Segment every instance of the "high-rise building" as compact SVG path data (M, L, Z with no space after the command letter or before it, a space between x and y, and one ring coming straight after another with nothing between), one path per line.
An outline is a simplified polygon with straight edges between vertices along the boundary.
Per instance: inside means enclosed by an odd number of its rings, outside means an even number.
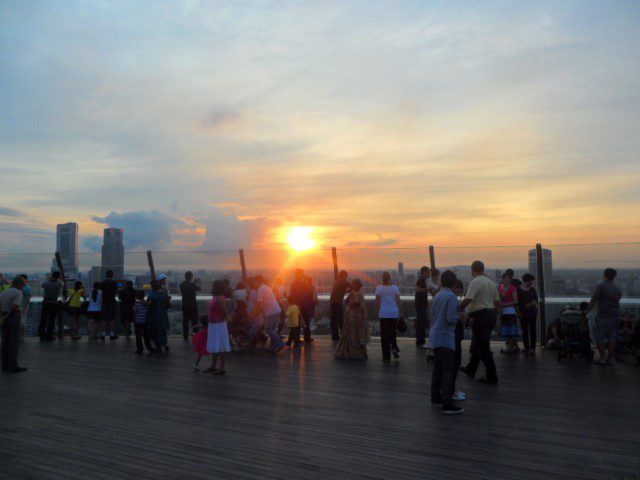
M79 265L79 228L77 223L70 222L63 224L58 224L56 230L56 251L60 253L61 261L65 274L68 279L74 279L78 277ZM52 263L52 270L59 270L55 258Z
M105 228L102 249L102 276L106 275L107 270L112 270L114 273L114 278L121 281L124 277L124 248L123 241L124 229L114 228Z
M398 262L398 275L401 280L404 276L404 266L403 262Z
M552 258L552 251L549 249L542 249L542 258L544 281L545 294L548 294L552 292L553 277ZM539 285L538 271L537 266L537 256L536 249L530 249L528 261L529 267L529 272L536 277L536 281Z
M89 275L89 284L84 286L86 287L84 288L90 289L92 288L94 283L102 281L103 279L102 271L102 267L98 266L92 266Z

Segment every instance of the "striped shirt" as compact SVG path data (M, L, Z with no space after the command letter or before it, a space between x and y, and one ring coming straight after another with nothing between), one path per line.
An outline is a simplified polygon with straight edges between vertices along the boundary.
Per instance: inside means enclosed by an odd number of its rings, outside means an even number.
M135 318L135 324L146 324L148 315L149 307L145 301L137 300L134 306Z
M455 334L456 326L459 317L458 312L458 299L451 289L446 288L442 288L433 299L430 310L431 326L429 334L429 344L431 348L446 348L451 350L455 350Z

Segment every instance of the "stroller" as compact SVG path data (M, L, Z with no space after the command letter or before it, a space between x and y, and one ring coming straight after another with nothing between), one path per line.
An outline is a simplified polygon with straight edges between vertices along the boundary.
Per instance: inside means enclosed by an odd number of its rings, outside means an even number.
M592 363L594 357L594 353L591 347L591 341L588 322L586 318L578 308L564 308L561 312L561 330L563 343L561 348L558 351L558 361L578 355L585 359L588 363Z
M247 313L247 306L245 302L241 300L237 300L234 305L231 316L231 320L228 325L229 331L229 338L232 352L243 352L256 347L258 343L265 344L268 337L262 333L263 329L253 323Z

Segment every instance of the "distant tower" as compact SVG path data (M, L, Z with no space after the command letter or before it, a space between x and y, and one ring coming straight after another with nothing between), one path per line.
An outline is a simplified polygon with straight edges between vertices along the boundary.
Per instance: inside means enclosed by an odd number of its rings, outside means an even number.
M124 250L123 241L124 229L114 228L106 228L104 231L104 236L102 250L102 277L106 274L107 270L113 270L115 280L122 280L124 277Z
M404 276L404 266L403 262L399 262L398 265L398 275L401 280Z
M79 258L78 254L79 246L79 228L77 223L69 222L71 223L58 224L56 228L56 251L60 252L61 261L65 274L68 279L73 279L77 278L79 269ZM54 259L52 263L52 270L58 270L57 264Z
M502 279L502 272L500 269L496 269L495 272L495 280L497 283L501 283Z
M543 270L544 278L544 285L545 293L547 294L551 293L553 272L552 263L552 251L549 249L542 249ZM530 249L528 261L529 267L529 272L536 277L538 277L536 249ZM538 283L539 279L536 280Z

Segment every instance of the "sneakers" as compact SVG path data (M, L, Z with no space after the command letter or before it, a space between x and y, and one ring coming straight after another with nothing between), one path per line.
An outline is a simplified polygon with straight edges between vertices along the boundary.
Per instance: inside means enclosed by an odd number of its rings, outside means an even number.
M466 400L466 396L463 392L459 391L455 391L452 397L452 400L457 401L462 401Z
M392 350L392 354L395 359L398 359L399 357L399 349L397 348L393 348Z
M447 415L451 415L462 414L465 410L461 407L455 406L451 405L453 406L443 406L442 410L443 414Z

